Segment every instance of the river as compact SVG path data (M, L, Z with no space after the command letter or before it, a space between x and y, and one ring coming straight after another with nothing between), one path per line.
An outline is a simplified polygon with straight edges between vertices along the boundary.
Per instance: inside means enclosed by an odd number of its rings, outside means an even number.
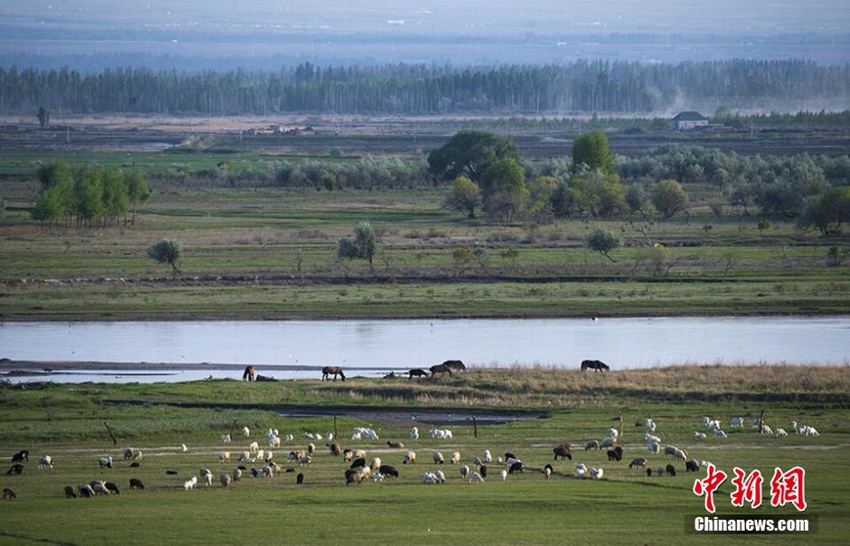
M175 381L213 377L240 377L243 365L254 364L259 373L282 379L319 376L316 370L323 365L341 365L352 375L375 376L416 367L426 368L447 359L460 359L470 366L543 366L575 369L583 359L600 359L616 370L684 364L794 364L847 365L850 361L850 316L824 317L706 317L581 319L364 320L324 321L173 321L93 322L0 322L0 357L16 361L125 363L112 370L57 370L48 377L54 381ZM15 380L44 380L46 376L15 375ZM170 363L159 369L153 363Z

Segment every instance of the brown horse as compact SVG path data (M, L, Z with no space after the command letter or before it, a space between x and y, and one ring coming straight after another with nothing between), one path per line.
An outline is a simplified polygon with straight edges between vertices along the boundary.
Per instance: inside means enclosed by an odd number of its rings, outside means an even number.
M333 375L334 382L339 375L342 381L345 381L345 376L341 367L335 366L326 366L322 368L322 381L326 381L330 380L329 376Z
M581 371L585 371L588 369L593 369L598 372L602 372L610 370L609 366L602 362L598 360L583 360L581 364Z
M422 369L418 368L414 369L410 369L408 373L409 375L409 379L411 379L415 377L427 377L429 373Z
M466 367L461 360L447 360L442 363L449 368L455 371L465 371Z
M246 380L250 382L255 380L255 367L253 366L247 366L244 371L243 373L242 380L244 381Z
M437 374L447 374L452 375L452 369L447 364L443 363L443 364L434 365L429 368L432 378Z

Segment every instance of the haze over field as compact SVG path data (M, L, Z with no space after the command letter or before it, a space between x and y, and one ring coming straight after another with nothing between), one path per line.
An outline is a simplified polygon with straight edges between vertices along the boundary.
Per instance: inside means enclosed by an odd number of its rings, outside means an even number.
M65 64L83 70L98 70L105 66L147 65L192 68L239 66L267 69L269 63L359 64L408 63L493 64L565 63L579 59L601 58L653 62L675 62L730 58L765 59L809 59L826 64L844 64L850 57L850 3L845 0L705 0L621 0L614 2L566 2L550 0L529 0L521 4L508 2L427 0L401 1L253 0L237 4L223 0L28 0L0 0L0 66L59 66Z

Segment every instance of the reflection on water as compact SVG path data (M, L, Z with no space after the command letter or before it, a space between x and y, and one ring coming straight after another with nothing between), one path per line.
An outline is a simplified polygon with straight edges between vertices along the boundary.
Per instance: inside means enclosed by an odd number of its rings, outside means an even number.
M544 365L559 368L576 368L582 359L599 359L618 369L685 364L734 364L777 363L839 365L850 363L850 317L721 317L581 319L270 321L102 322L58 323L0 323L0 357L20 361L53 362L59 361L86 362L173 363L188 366L184 371L157 376L155 380L176 381L213 377L241 377L241 366L252 364L276 378L316 377L315 370L330 364L358 370L358 374L375 376L391 370L403 371L415 367L426 368L447 359L460 359L472 366ZM124 368L116 375L102 374L118 381L149 380L149 376L133 377ZM206 370L189 369L200 363L209 363ZM146 371L143 365L134 372Z

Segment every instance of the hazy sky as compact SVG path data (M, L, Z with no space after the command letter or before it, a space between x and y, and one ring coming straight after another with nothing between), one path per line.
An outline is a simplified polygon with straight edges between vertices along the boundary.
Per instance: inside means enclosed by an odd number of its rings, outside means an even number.
M251 56L281 56L334 59L374 59L382 61L517 62L560 62L565 57L595 56L644 60L738 56L787 58L817 55L831 62L850 61L850 0L642 0L590 1L538 0L511 1L451 0L159 0L0 0L0 60L14 59L16 53L43 55L70 55L138 52L152 55ZM646 50L605 44L610 37L626 35L654 36ZM827 38L834 50L812 51L807 35ZM799 44L769 38L784 35L796 36ZM654 51L658 41L677 50Z

